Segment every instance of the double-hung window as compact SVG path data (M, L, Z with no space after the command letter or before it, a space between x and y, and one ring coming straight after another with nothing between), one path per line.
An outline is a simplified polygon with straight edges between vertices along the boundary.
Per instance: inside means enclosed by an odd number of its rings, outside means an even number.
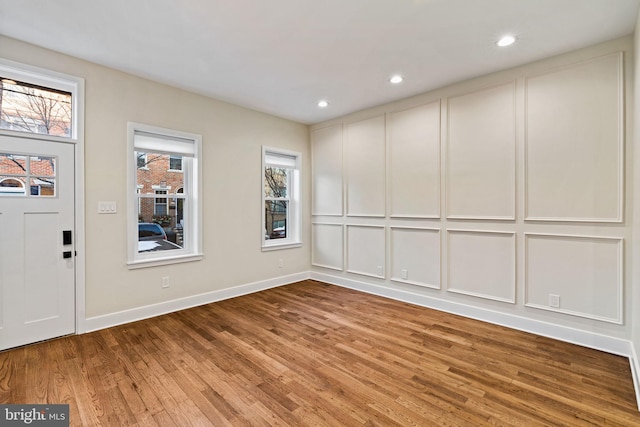
M128 263L131 268L142 267L202 259L201 216L201 176L199 160L202 136L134 123L128 123L129 145L128 186L129 190L128 229ZM179 169L181 173L175 173Z
M263 199L262 246L263 250L276 249L301 246L300 174L301 166L301 154L296 152L268 147L263 147L262 164L262 189Z

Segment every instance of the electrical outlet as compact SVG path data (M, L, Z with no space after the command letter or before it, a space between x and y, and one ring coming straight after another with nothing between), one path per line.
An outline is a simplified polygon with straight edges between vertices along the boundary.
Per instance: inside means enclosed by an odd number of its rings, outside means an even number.
M278 263L278 267L281 268L285 267L284 266L284 261L283 259L279 259Z
M382 276L384 275L384 271L382 266L377 266L377 274L378 276Z
M406 280L408 279L408 270L406 269L402 269L401 272L401 279Z
M161 280L162 288L169 288L170 284L168 275L164 277L163 276Z
M560 306L560 296L555 294L549 294L549 306L555 308L559 308Z

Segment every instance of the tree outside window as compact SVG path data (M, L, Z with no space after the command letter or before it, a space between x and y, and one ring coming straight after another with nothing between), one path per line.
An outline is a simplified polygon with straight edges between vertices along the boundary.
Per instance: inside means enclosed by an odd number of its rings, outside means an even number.
M72 93L40 86L0 76L0 128L10 130L40 134L67 137L71 137L72 105Z
M264 208L263 219L263 249L270 249L300 245L300 206L299 183L301 154L278 149L263 147L263 204Z

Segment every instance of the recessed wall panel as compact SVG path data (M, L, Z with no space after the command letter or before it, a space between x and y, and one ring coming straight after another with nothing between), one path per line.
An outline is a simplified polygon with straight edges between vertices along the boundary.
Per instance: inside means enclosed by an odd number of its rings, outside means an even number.
M402 111L388 114L389 155L389 182L390 214L394 217L409 217L438 218L440 213L440 101Z
M448 230L447 249L447 263L448 291L471 295L506 302L515 303L515 277L516 267L515 244L515 233L505 232Z
M385 228L383 226L347 225L347 271L368 276L383 278L385 277Z
M24 247L25 295L29 295L29 299L25 306L26 311L24 317L26 322L30 322L57 317L59 313L58 281L59 277L59 260L62 256L59 238L60 230L58 213L24 213Z
M448 122L446 184L447 217L451 218L474 219L503 219L507 220L515 218L515 166L516 162L515 125L515 83L510 83L460 96L448 98Z
M385 194L385 122L384 115L370 119L348 124L346 128L347 142L347 215L352 216L384 216L386 199Z
M622 62L621 54L614 54L546 74L526 78L526 219L545 220L618 222L622 220L623 187L622 183L623 117Z
M618 238L610 238L532 234L525 234L525 272L526 306L549 310L616 323L622 323L622 250L623 240Z
M312 254L312 264L316 266L338 270L343 270L343 226L340 224L322 224L316 223L312 225L312 239L313 243Z
M343 212L343 133L342 124L312 131L312 191L313 195L312 204L312 215L328 215L341 216Z
M441 256L440 233L438 229L391 227L391 280L438 289L440 288L440 262Z

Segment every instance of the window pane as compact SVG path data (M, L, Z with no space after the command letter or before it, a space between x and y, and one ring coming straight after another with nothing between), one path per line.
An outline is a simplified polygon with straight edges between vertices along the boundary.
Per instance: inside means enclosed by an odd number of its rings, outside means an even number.
M279 168L267 166L265 169L265 197L282 198L287 198L287 193L288 177L290 170L283 168Z
M4 176L0 175L0 196L25 196L25 185L24 178L20 178Z
M71 137L71 122L72 118L71 93L43 87L23 82L19 82L0 76L0 128L10 130L67 137Z
M174 170L182 170L182 156L170 156L169 165L169 169Z
M0 153L0 174L4 174L19 175L25 176L26 172L27 156L15 155L8 153Z
M140 253L182 249L182 245L176 244L176 233L171 227L164 227L160 224L152 222L151 223L141 222L138 225L138 252Z
M55 196L55 178L45 177L35 177L30 179L31 196Z
M278 201L265 201L265 239L279 239L287 237L287 218L288 202L286 201L276 200Z
M140 168L146 168L147 161L146 154L147 153L141 152L135 152L137 167Z
M171 197L167 198L145 197L138 197L138 218L139 222L138 227L138 253L181 249L185 246L184 226L185 228L184 207L186 202L183 198ZM160 205L155 201L161 200L165 203ZM169 213L159 213L159 208L163 211Z
M32 175L47 176L51 177L55 176L55 163L56 159L53 157L30 157L30 174Z

